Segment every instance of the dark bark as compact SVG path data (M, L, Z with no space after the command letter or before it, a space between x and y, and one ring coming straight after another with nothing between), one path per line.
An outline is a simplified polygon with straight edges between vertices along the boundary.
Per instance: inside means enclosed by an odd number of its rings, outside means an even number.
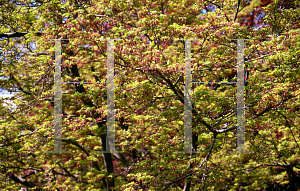
M16 32L14 33L0 33L0 38L4 37L7 38L20 37L24 36L30 32ZM36 36L40 36L43 34L39 32L34 34L38 35Z
M198 138L198 134L193 134L192 137L192 149L194 150L191 150L196 152L197 148L197 143L196 145ZM191 187L191 182L189 179L185 184L184 189L182 190L186 191L189 191ZM196 154L192 152L191 154L191 158ZM190 162L189 167L192 168L193 168L193 166Z
M10 172L8 173L8 177L12 180L17 183L19 183L27 187L28 187L32 188L38 186L36 185L30 181L27 180L21 177L17 176L14 174Z
M112 157L111 153L104 152L103 154L105 167L107 174L109 175L113 174L113 164ZM114 178L108 178L107 176L106 183L107 181L107 185L106 189L107 191L112 190L112 189L114 186ZM106 134L102 134L100 138L101 138L102 150L105 151L106 151L106 144L110 144L107 141ZM100 129L99 125L98 126Z
M120 124L122 129L126 131L128 130L128 126L125 122L124 117L121 117L120 120Z
M104 162L106 171L108 175L114 174L113 173L113 162L111 153L107 152L109 153L103 153ZM106 151L106 144L110 144L107 141L106 133L104 133L100 135L100 137L102 146L102 150L105 151ZM114 178L107 178L106 187L106 191L111 190L114 186ZM79 71L77 65L72 65L71 70L71 71L73 75L72 77L75 78L75 77L80 78ZM75 84L76 91L80 93L85 93L86 91L82 84ZM92 102L91 100L87 98L83 98L82 100L84 104L90 107L96 107ZM103 130L103 125L107 123L102 121L97 123L99 129ZM97 116L93 116L96 118L100 117L98 114Z

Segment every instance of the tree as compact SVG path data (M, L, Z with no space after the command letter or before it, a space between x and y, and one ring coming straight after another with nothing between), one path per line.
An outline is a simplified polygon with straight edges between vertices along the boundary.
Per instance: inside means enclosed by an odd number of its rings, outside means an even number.
M1 188L7 190L18 190L25 187L40 190L175 190L179 188L186 190L273 190L277 188L295 190L299 187L299 72L299 5L297 1L193 1L77 1L11 1L1 4L1 20L2 24L0 37L4 39L1 43L1 77L1 89L19 90L12 99L18 106L13 112L1 106ZM116 134L116 149L124 153L98 153L106 149L106 84L63 84L62 108L69 114L63 116L63 149L72 153L52 154L45 152L54 150L53 109L46 107L53 100L54 74L54 63L52 57L54 50L54 39L69 39L62 42L63 50L62 77L64 81L100 81L106 78L107 39L119 39L114 41ZM183 128L184 98L185 45L183 40L174 39L199 39L192 42L192 61L193 81L236 81L237 44L232 39L253 39L245 42L244 52L247 75L245 82L245 138L246 150L254 152L248 154L228 153L236 148L236 91L234 85L193 84L192 101L193 140L192 147L200 153L175 153L183 150L184 134ZM45 104L44 109L32 110L32 105ZM34 116L26 115L35 112Z

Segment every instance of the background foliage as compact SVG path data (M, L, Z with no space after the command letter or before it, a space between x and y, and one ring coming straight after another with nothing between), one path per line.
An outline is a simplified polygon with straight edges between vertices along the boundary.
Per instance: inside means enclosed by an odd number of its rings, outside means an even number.
M17 91L12 98L1 98L0 150L1 158L0 190L81 190L296 190L300 188L299 137L299 77L300 33L299 29L300 3L295 0L260 1L178 0L139 1L135 0L86 1L74 0L68 1L13 0L0 2L1 72L0 86L2 90ZM116 148L124 153L99 153L106 145L105 121L106 117L106 84L63 85L63 149L71 153L55 154L45 153L54 149L53 125L54 50L54 40L59 38L69 39L63 41L63 68L62 76L64 81L98 81L106 78L106 39L115 39L115 79L116 137ZM245 42L245 86L246 150L254 152L246 154L228 153L236 149L236 85L192 85L193 111L193 146L199 153L175 153L183 150L184 133L183 129L185 52L184 41L174 38L199 39L192 42L192 59L193 81L236 81L236 42L230 39L253 39ZM15 109L11 110L5 103L15 103Z

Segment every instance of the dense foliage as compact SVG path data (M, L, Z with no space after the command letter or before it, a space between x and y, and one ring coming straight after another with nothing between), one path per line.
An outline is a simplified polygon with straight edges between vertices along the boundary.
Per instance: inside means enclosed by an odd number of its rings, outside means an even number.
M296 190L300 188L300 142L299 62L300 48L300 5L297 0L255 1L211 0L147 0L57 1L25 0L15 1L0 2L1 71L0 88L17 92L12 98L1 98L2 103L9 101L17 107L13 110L6 104L1 104L0 145L0 190L6 190L85 190L265 190ZM116 39L114 43L116 136L116 149L124 153L98 153L106 148L106 84L63 84L62 106L63 110L63 150L70 153L47 153L54 149L53 99L54 95L54 63L55 39L62 39L63 50L62 77L64 81L99 81L107 79L107 48L106 39ZM192 146L199 153L177 153L184 149L184 92L185 50L184 41L174 39L199 39L192 41L192 81L237 81L237 47L235 39L247 39L244 50L245 60L245 147L250 153L229 153L236 149L236 86L231 84L192 84L193 116L193 135Z

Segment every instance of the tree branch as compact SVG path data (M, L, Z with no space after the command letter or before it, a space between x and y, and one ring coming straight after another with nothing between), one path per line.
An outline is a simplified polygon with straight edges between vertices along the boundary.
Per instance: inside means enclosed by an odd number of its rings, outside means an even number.
M271 106L270 106L264 109L264 110L257 114L253 114L255 115L251 117L244 122L247 122L247 120L254 119L254 118L258 118L258 117L263 115L265 113L269 111L279 105L282 104L287 101L293 97L295 96L289 96L283 100L279 103L274 106L275 107Z
M217 134L215 133L213 136L213 140L210 148L207 155L206 156L203 160L199 167L200 169L204 163L208 160L213 148L216 138ZM173 181L167 184L163 190L162 191L166 190L168 187L174 183L179 181L191 175L195 172L197 171L193 171L189 173L188 174ZM192 168L193 169L196 167Z
M214 130L218 133L223 133L233 130L237 128L237 126L233 126L233 127L225 129L220 129Z
M220 9L222 9L219 5L208 0L205 0L208 2L214 5ZM230 22L230 21L227 15L225 13L225 16L228 22Z
M8 175L8 177L12 180L17 183L19 183L27 187L28 187L32 188L38 186L30 181L27 181L27 180L21 177L17 176L11 172L9 172Z
M239 8L241 0L238 0L238 5L237 6L235 15L234 20L235 21L237 17L238 12L240 11Z
M27 95L31 95L33 93L24 90L21 86L19 82L20 81L16 81L18 80L12 75L14 74L10 74L10 78L11 80L16 82L17 88L22 92Z
M9 38L20 37L24 36L30 32L16 32L14 33L0 33L0 39L2 37ZM39 32L37 33L35 33L35 35L40 36L44 33Z
M61 141L64 142L69 143L77 147L82 151L88 156L90 156L90 154L85 148L80 145L75 141L70 139L61 139ZM93 162L93 164L98 171L102 171L101 170L97 163L95 162ZM56 140L60 140L60 139L56 139Z
M289 119L279 111L277 109L276 112L283 116L285 119L290 131L291 131L293 137L298 147L299 148L300 148L298 143L295 137L290 125L287 119ZM291 123L296 127L292 121ZM291 121L290 118L289 120Z

